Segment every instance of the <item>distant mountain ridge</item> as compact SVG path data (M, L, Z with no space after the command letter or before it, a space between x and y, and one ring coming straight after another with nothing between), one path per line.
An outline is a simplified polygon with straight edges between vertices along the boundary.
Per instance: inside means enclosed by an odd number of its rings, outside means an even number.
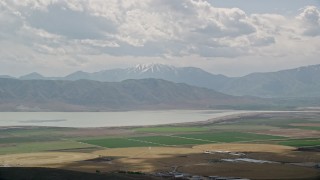
M19 79L24 80L36 80L45 79L49 79L45 77L38 73L34 72L20 77L19 78Z
M123 69L114 69L101 71L93 73L87 73L79 71L71 74L63 78L65 80L76 80L85 79L106 82L118 82L129 79L140 79L153 78L166 80L178 83L185 83L196 86L201 87L211 88L215 86L219 86L223 83L229 79L222 75L214 75L203 70L199 68L189 67L177 67L159 64L141 64L134 67Z
M160 64L141 64L134 67L122 69L115 69L107 70L91 73L80 71L71 74L64 77L44 77L40 74L34 73L20 77L20 79L72 80L72 81L84 79L105 82L120 82L129 79L141 79L152 78L161 79L178 83L185 83L194 86L209 88L226 94L241 96L275 97L320 97L320 65L313 65L275 72L259 73L254 73L241 77L229 77L222 75L214 75L199 68L191 67L177 67Z
M8 75L0 75L0 78L7 78L14 79L16 78Z
M320 97L320 63L319 65L315 65L296 68L295 69L283 70L275 72L259 73L254 73L241 77L232 79L224 84L222 88L216 90L223 92L227 94L240 95L248 95L264 97Z
M164 80L156 79L128 80L120 82L102 82L87 80L68 81L56 80L21 80L0 78L0 111L6 111L33 110L42 111L46 110L51 111L98 111L121 110L148 109L183 109L187 108L194 109L203 109L233 106L231 107L246 105L265 104L265 102L256 98L238 97L223 94L209 89L196 87L185 84L169 82Z

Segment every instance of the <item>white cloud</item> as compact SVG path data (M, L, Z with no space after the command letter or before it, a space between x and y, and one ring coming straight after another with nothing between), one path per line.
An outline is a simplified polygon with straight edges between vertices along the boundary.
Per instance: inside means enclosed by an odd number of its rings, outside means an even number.
M45 62L49 64L76 65L78 61L80 66L88 62L93 61L91 57L101 56L132 57L130 59L145 57L159 58L199 57L195 59L213 60L217 58L244 58L248 56L261 57L281 57L286 58L293 54L298 55L315 56L319 55L315 47L319 46L320 24L320 16L319 9L314 6L309 6L296 13L296 18L277 14L249 14L238 8L218 8L204 0L72 0L0 0L0 46L3 51L14 53L13 46L6 46L7 44L16 45L20 51L17 56L6 53L1 53L0 62L6 59L22 58L26 62L43 64L44 60L33 60L37 59L46 59L55 62ZM25 52L27 58L23 58Z
M304 31L303 33L308 36L319 36L320 34L320 12L317 7L313 6L307 6L309 7L305 7L302 12L297 18L298 19L301 21L301 27L302 27Z
M103 47L101 48L108 47L120 47L118 46L120 45L115 42L103 40L97 40L87 39L83 39L85 40L80 40L81 43L87 45L88 45L99 47Z
M61 36L69 40L76 39L86 39L93 42L99 40L99 44L110 44L123 44L127 48L132 46L133 50L137 47L144 47L149 44L168 44L172 49L176 43L184 44L184 49L179 48L175 51L174 49L166 50L161 50L164 52L171 52L176 55L186 52L190 46L212 48L221 46L225 47L226 43L222 41L227 37L234 38L244 35L255 33L255 27L247 16L242 10L235 8L231 9L221 8L216 8L205 1L187 0L172 0L168 1L160 0L151 0L100 1L96 0L88 1L35 1L30 0L22 2L14 1L9 8L14 8L21 14L24 20L25 26L35 29L42 32L42 34ZM214 52L210 54L214 57ZM193 49L193 53L197 53ZM128 53L131 51L123 51Z

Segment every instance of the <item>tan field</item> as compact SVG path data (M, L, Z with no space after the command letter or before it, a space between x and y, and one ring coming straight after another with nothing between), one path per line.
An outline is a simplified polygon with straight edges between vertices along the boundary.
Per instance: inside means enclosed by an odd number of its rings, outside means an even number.
M282 153L294 150L295 148L287 146L278 145L264 144L246 144L230 143L227 143L223 144L208 144L195 146L193 147L194 149L209 150L215 150L237 152L267 152L278 153Z
M42 152L40 153L28 153L18 154L4 155L0 156L0 163L9 166L19 166L30 167L34 166L37 167L46 166L50 166L56 164L63 164L78 161L94 158L98 157L97 156L93 154L85 153L76 153L54 152Z
M7 155L0 156L0 162L9 166L38 167L50 167L89 172L94 172L99 169L101 172L124 171L161 172L172 171L175 166L179 172L201 175L208 175L231 176L244 177L254 179L288 179L316 177L320 175L319 171L313 168L302 167L289 164L276 163L268 164L262 164L243 162L221 162L220 159L235 158L239 158L227 153L204 153L204 151L218 151L245 152L248 158L253 158L267 160L284 160L292 158L291 160L309 160L304 158L305 153L296 153L292 147L278 145L258 144L226 144L213 144L201 145L190 147L147 147L125 148L118 148L102 150L89 153L71 153L59 152L31 153ZM320 160L320 153L312 153L309 157L316 157L316 160ZM106 157L109 159L100 161L97 159Z

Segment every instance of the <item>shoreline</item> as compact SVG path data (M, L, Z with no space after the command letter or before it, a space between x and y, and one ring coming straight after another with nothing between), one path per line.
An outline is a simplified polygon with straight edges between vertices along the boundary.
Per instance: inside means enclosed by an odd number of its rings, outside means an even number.
M192 111L199 112L208 112L213 111L219 112L222 114L216 114L212 113L212 116L217 116L204 120L189 121L183 122L161 123L150 124L140 125L126 125L118 126L120 125L108 126L83 127L75 126L71 126L49 125L40 125L42 124L36 125L32 124L28 125L11 125L13 126L0 125L0 129L23 128L65 128L88 129L108 129L113 128L122 129L133 128L146 127L169 126L167 125L176 126L196 126L209 124L218 123L226 121L229 121L241 118L251 118L257 116L265 115L269 115L283 113L320 113L320 111L316 110L300 111L302 110L292 111L258 111L252 110L254 111L236 110L200 110L202 111L196 110L181 110L181 112L186 111L184 112ZM136 111L139 112L153 112L162 113L165 111ZM172 110L171 112L178 111L176 110ZM206 114L206 115L210 116L210 113ZM59 113L66 113L64 112L56 112ZM38 112L41 113L47 113L45 112ZM47 120L43 120L44 123ZM52 123L50 119L49 122ZM88 112L91 113L93 112ZM69 120L64 120L67 121ZM64 121L59 121L62 122Z

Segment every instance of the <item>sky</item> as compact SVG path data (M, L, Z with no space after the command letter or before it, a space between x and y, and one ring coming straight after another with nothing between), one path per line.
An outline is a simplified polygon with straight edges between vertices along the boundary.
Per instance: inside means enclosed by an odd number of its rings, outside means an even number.
M268 72L316 64L320 64L320 0L270 0L266 1L252 0L22 0L0 0L0 75L18 76L34 72L38 72L46 76L63 76L79 70L90 72L116 68L124 68L140 64L161 63L181 67L189 66L198 67L214 74L223 74L229 76L241 76L254 72Z

